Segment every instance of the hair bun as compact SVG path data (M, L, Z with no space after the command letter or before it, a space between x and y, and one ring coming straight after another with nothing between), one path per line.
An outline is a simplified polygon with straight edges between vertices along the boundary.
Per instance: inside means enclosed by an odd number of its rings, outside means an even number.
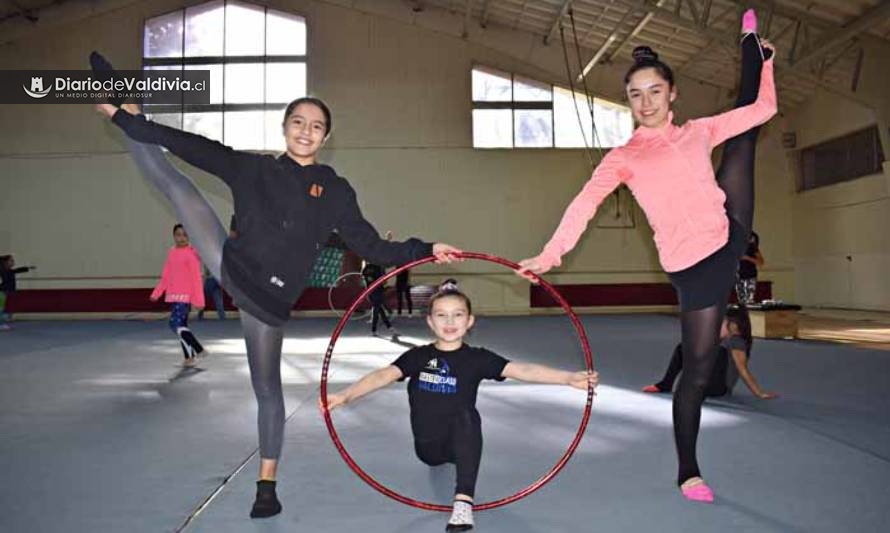
M635 62L636 63L649 62L653 62L658 61L658 54L652 50L649 46L638 46L633 49L632 56Z

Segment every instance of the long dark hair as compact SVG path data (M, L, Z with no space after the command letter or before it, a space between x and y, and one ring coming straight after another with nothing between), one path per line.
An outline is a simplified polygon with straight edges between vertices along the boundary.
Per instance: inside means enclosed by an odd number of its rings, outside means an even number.
M672 69L665 63L658 58L658 54L652 50L649 46L636 46L632 53L634 59L634 63L630 68L624 78L625 85L629 83L632 75L641 69L651 68L655 69L659 76L669 83L669 87L673 87L674 83L674 77Z
M735 325L738 332L737 336L741 337L746 342L746 352L750 355L753 343L753 338L750 317L747 308L741 304L740 306L727 308L726 319L729 325Z

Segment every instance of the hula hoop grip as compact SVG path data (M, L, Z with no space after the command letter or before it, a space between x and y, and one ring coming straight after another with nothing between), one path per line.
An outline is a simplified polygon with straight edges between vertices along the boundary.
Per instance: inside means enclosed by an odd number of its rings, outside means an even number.
M341 318L333 332L323 363L320 384L320 392L324 419L331 439L343 459L352 471L374 489L386 496L409 506L432 511L449 512L453 509L449 506L419 501L400 494L384 486L364 471L347 452L334 427L327 402L327 386L330 364L335 345L351 316L363 300L376 288L401 272L436 260L436 256L429 256L404 265L395 269L376 280L363 291L353 302ZM509 504L525 497L538 490L555 477L567 463L579 445L587 426L591 412L593 397L593 387L588 384L588 394L582 419L575 436L565 453L551 469L527 487L512 495L493 501L474 505L474 510L488 510ZM541 286L563 308L575 329L584 354L587 371L593 372L593 358L583 326L569 304L552 285L531 272ZM509 260L488 254L473 252L461 252L454 255L459 258L480 260L499 264L514 270L519 270L519 265Z

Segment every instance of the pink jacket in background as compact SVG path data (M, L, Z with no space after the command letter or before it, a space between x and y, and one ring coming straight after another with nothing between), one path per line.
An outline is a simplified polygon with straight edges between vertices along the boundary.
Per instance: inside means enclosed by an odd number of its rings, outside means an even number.
M152 293L151 298L156 299L166 292L165 301L173 303L189 303L196 307L203 308L205 303L201 270L201 263L197 253L191 246L181 247L172 247L169 251L163 269L160 281Z
M777 111L772 59L763 63L758 98L754 103L711 117L688 121L682 126L673 125L671 113L667 124L659 129L638 127L629 141L623 146L612 149L599 164L590 179L568 207L556 231L537 258L544 267L560 266L563 255L574 247L602 201L622 183L628 186L645 213L652 229L661 264L666 272L676 272L692 266L722 247L728 241L728 220L724 206L725 194L717 184L710 155L715 147L727 140L769 120Z

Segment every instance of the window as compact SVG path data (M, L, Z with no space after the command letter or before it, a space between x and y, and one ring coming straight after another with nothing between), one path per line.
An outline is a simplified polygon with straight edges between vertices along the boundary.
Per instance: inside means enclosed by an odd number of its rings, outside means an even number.
M237 149L285 150L281 127L284 109L289 102L306 94L306 25L304 17L233 0L217 0L147 19L144 28L143 65L144 70L210 70L210 105L146 105L146 111L155 121L209 137Z
M882 165L884 158L877 125L836 139L800 150L799 154L800 176L799 190L802 191L855 179L859 177L882 172Z
M593 120L585 95L530 79L486 67L475 67L472 72L473 126L473 148L582 148L593 146L606 148L624 144L632 135L633 123L629 108L597 98L593 99ZM596 124L596 135L594 135L594 119Z

